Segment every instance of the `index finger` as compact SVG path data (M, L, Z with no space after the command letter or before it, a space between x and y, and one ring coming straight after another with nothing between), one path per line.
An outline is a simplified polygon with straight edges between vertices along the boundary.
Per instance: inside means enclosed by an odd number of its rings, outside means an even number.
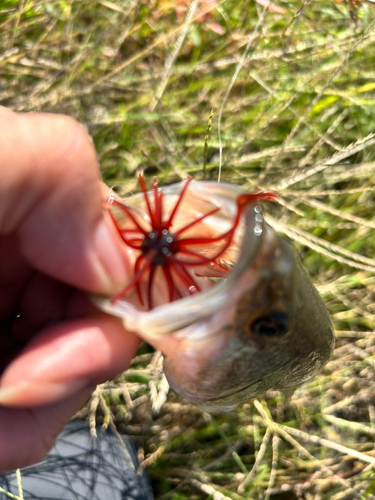
M94 146L85 128L73 119L62 115L42 114L17 114L0 107L0 127L3 137L0 152L0 236L17 233L20 252L33 267L51 276L88 291L110 294L114 294L123 288L131 271L117 233L103 217L100 177Z

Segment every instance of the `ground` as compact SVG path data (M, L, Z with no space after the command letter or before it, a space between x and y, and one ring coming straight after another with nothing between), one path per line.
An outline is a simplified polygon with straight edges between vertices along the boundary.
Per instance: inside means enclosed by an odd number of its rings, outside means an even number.
M298 389L290 400L273 391L224 415L206 415L169 392L167 402L157 411L166 389L162 376L160 356L144 346L128 372L115 381L99 387L81 417L98 412L98 419L108 425L113 420L120 431L136 436L151 477L156 499L265 499L280 500L375 499L375 404L374 379L375 330L374 303L375 287L374 232L375 112L375 8L371 3L275 0L276 9L267 10L252 0L193 1L189 10L183 2L127 0L4 0L0 9L0 104L19 111L40 110L70 114L86 125L94 139L105 181L136 190L136 172L144 172L147 179L157 174L161 183L172 183L191 175L194 179L220 179L240 185L249 190L277 190L282 204L267 207L267 214L278 230L294 240L304 264L327 304L338 339L333 358L317 378ZM215 106L205 166L203 156L208 117Z

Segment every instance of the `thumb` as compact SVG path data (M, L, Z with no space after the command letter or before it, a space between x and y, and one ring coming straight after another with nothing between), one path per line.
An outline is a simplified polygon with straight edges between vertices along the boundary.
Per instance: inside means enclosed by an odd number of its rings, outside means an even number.
M109 221L104 218L102 210L103 197L101 191L100 176L93 143L83 126L69 117L49 114L17 114L0 107L0 128L3 136L0 154L0 235L17 235L21 253L33 267L55 278L87 291L114 295L124 287L130 274L130 266L118 234Z

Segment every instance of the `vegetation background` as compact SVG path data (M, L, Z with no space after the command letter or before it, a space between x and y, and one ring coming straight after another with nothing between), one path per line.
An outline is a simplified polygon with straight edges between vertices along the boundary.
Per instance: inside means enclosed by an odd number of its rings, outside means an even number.
M156 499L255 499L276 500L375 499L375 305L374 215L375 165L375 6L355 0L339 3L333 0L278 0L267 10L253 0L176 0L0 0L0 104L18 111L49 111L69 114L86 125L95 141L104 178L110 184L121 184L136 191L136 172L144 172L146 177L157 175L162 183L175 182L187 176L217 180L220 164L222 180L233 182L249 190L268 189L279 191L281 204L266 208L276 228L294 240L308 270L330 310L338 339L333 359L316 379L298 389L289 402L278 392L268 392L262 400L246 403L227 415L206 415L168 391L161 369L161 356L144 346L129 371L115 381L100 385L80 417L89 417L94 429L95 417L105 425L115 424L119 431L138 438L143 465L148 467ZM215 108L205 170L203 166L204 140L211 108Z

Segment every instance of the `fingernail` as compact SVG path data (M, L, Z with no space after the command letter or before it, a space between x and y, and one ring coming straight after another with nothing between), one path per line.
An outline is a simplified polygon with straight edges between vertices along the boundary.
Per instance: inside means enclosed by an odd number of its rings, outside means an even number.
M12 407L29 407L53 403L66 397L82 389L91 385L90 381L87 377L57 382L48 381L40 382L35 380L31 380L22 381L15 385L8 387L0 388L0 405Z
M104 218L97 227L95 235L95 247L98 257L103 269L102 283L101 284L103 289L99 291L110 295L114 295L119 292L125 287L127 282L130 278L131 272L130 259L126 258L127 254L121 247L121 242L115 237Z

